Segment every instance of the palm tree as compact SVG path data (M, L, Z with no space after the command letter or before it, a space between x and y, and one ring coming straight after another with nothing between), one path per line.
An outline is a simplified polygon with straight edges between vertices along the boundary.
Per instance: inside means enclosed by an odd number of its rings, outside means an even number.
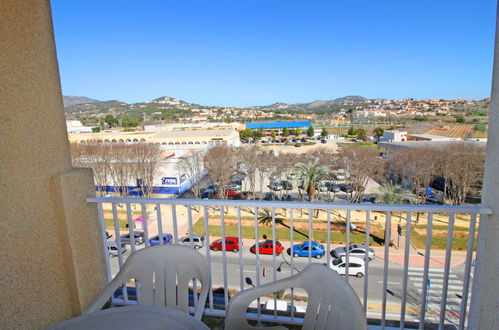
M302 182L301 186L306 192L309 198L309 201L312 202L314 201L315 193L316 193L315 188L315 184L328 177L327 175L325 167L319 165L317 161L313 163L305 163L307 164L300 163L296 165L296 169L298 173L301 182Z
M408 197L409 191L405 189L398 185L386 184L381 187L380 192L377 196L377 203L386 204L404 204L408 201L411 201L412 198Z

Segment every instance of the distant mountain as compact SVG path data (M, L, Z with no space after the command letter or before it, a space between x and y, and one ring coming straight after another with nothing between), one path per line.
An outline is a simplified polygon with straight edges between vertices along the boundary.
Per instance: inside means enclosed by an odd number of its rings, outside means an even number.
M63 95L63 102L65 107L68 106L87 103L100 102L97 100L82 96L67 96Z
M254 108L267 109L272 109L301 110L313 109L325 107L339 106L352 105L362 104L368 102L369 100L363 97L359 96L347 96L331 100L317 100L312 102L304 103L286 104L288 103L275 103L271 105L267 106L260 106Z

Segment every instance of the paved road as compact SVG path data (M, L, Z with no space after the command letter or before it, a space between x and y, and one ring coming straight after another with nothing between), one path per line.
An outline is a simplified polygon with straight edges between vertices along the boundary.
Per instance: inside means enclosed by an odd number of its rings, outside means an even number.
M241 277L239 253L226 252L227 267L227 277L224 276L223 252L210 251L210 258L212 274L212 284L214 288L223 287L226 280L229 290L240 290L242 282L243 289L250 288L245 282L246 277L251 278L254 284L271 282L275 279L280 279L291 275L290 258L286 253L274 258L270 255L259 255L259 273L255 255L244 249L242 255L243 272ZM379 318L381 314L383 291L382 287L383 279L383 259L377 257L369 263L368 282L368 317ZM387 310L386 315L387 319L400 319L400 311L403 277L403 269L401 265L389 262L387 284ZM418 319L422 298L422 269L411 267L409 273L407 307L406 320L414 320ZM446 318L453 323L457 322L460 303L460 297L462 290L462 273L458 265L455 273L451 272L449 286L448 302ZM429 273L433 283L430 291L429 310L426 319L434 321L438 320L443 275L442 270L431 268ZM364 278L349 276L349 283L363 302L364 293ZM309 262L322 264L326 262L326 257L319 259L300 258L294 258L295 269L300 270L307 266ZM110 259L111 272L114 276L119 269L117 256ZM125 261L131 252L130 245L127 245L127 251L124 256ZM295 290L295 295L306 295L303 291ZM197 250L206 256L206 247ZM282 272L274 271L279 265ZM144 245L136 247L140 250Z

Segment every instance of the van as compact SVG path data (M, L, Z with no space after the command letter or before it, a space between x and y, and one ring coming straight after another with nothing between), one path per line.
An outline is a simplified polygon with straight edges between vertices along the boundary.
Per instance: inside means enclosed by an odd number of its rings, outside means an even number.
M118 246L117 242L113 241L115 242L106 242L106 246L107 252L110 257L119 255ZM121 243L121 252L122 254L126 252L127 250L126 245L125 243Z

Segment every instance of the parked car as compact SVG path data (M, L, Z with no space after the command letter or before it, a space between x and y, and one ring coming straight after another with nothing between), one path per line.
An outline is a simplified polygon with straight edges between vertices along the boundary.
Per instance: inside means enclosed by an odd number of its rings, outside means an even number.
M167 233L162 235L163 236L162 238L163 244L171 244L173 239L173 237L172 235ZM152 246L156 245L160 245L160 239L159 235L155 235L157 236L153 236L150 240L149 238L149 244Z
M139 245L144 243L144 233L139 231L134 231L133 234L135 245ZM132 234L128 233L121 235L120 238L122 243L130 244L132 243L132 239L131 238Z
M241 192L238 190L236 190L238 191L229 189L225 191L225 195L228 197L236 195L241 195Z
M301 147L301 143L297 142L297 144L296 142L294 146L297 147Z
M278 196L273 192L268 192L266 193L265 194L265 195L262 200L271 201L276 201L280 200Z
M293 180L297 179L298 175L297 177L297 174L293 173L290 173L287 177L288 180Z
M300 141L304 143L308 142L308 139L306 138L301 138L301 140Z
M274 250L276 255L280 255L282 252L284 248L283 247L279 241L276 241L275 248L274 248L272 240L266 240L258 243L258 248L259 254L268 254L270 255L274 254ZM250 248L250 252L255 253L256 253L256 246L254 245Z
M289 302L283 300L275 299L277 300L271 299L264 304L262 304L263 309L267 311L272 311L276 310L282 312L286 312L291 313L292 310L295 313L305 313L306 311L303 307L298 307L295 305L292 306Z
M293 201L295 200L293 196L290 194L285 194L281 197L281 201Z
M315 189L320 192L327 192L328 190L328 188L324 185L320 184L322 183L319 183L319 182L315 184Z
M232 183L227 186L227 188L230 190L237 191L241 190L241 185L236 183Z
M365 276L365 263L363 259L356 257L349 257L349 265L348 274L352 276L362 277ZM337 258L330 261L329 267L334 270L341 275L346 275L346 255L341 257Z
M326 144L327 142L327 140L323 139L320 140L321 143Z
M343 172L337 172L334 174L334 178L337 180L338 180L342 181L346 179L346 174Z
M225 239L226 251L238 252L240 249L240 245L242 246L242 242L240 243L238 237L228 236ZM210 245L210 250L217 251L221 251L223 248L222 243L222 239L219 239L215 241Z
M198 234L193 234L192 236L192 240L194 248L197 249L202 248L204 245L205 239L204 235ZM182 237L179 241L179 244L189 246L191 246L191 243L190 236L184 236L186 237Z
M339 185L341 191L348 193L352 192L353 190L351 185L350 184L346 184L344 183Z
M118 246L117 242L113 241L111 242L106 242L107 253L108 253L110 257L114 256L118 256L119 254ZM127 251L126 244L122 242L121 245L121 253L125 253Z
M209 199L214 198L215 194L216 193L212 190L210 190L206 189L206 190L202 192L201 197L203 199Z
M314 241L312 241L310 246L308 241L305 241L305 242L298 244L293 245L292 250L292 255L295 257L308 257L309 255L309 250L311 250L311 256L316 258L318 259L324 256L325 254L325 249L324 245Z
M326 181L324 184L330 192L335 192L335 193L340 191L340 189L339 185L332 181Z
M282 180L280 183L282 186L284 190L292 190L293 188L293 186L291 182L287 180Z
M356 257L360 257L358 258L364 259L365 255L365 251L367 248L368 252L368 256L369 260L371 260L375 258L375 251L371 248L370 248L366 245L357 244L353 244L349 246L349 256ZM344 256L346 256L346 246L342 246L344 247L338 247L331 251L332 256L336 258Z
M276 191L280 191L284 188L283 187L278 180L274 180L270 182L269 186L268 186L270 190Z

